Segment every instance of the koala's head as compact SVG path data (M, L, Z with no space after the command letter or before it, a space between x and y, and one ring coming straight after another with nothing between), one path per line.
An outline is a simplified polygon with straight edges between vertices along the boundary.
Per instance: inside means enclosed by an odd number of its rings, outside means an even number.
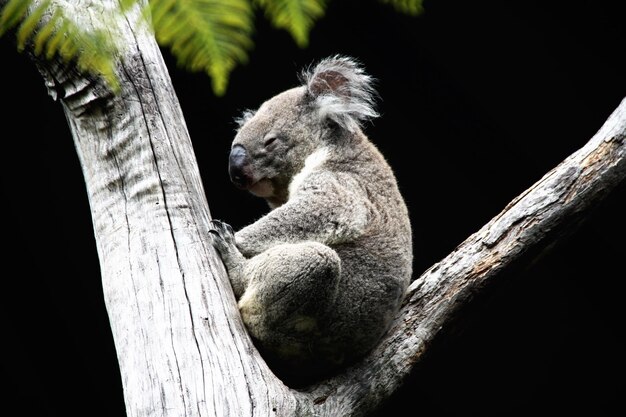
M323 60L313 67L303 72L301 77L302 85L279 94L263 103L257 111L246 111L238 121L239 127L232 145L229 161L229 172L231 180L235 185L269 201L271 205L279 205L286 201L288 185L295 174L301 170L307 157L316 150L344 134L358 131L363 121L377 116L373 103L372 79L364 73L359 64L351 58L336 56Z

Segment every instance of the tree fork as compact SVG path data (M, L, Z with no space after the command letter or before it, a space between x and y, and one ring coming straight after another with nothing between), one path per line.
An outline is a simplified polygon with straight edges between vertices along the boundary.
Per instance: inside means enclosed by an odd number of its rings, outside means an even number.
M572 233L574 228L613 190L625 181L626 175L626 99L624 99L592 139L511 202L485 226L469 237L450 254L427 270L410 285L401 310L396 317L394 324L381 343L365 360L342 375L310 389L309 393L329 411L325 415L332 415L331 409L344 409L343 403L351 404L354 408L349 415L365 415L371 406L390 396L424 354L435 337L454 320L455 312L471 299L471 295L492 282L505 270L516 263L529 261L527 254L551 245L559 239Z
M217 255L207 241L210 214L189 135L165 65L153 35L141 25L134 25L133 11L112 24L123 47L117 65L121 89L116 96L106 89L101 81L78 72L72 65L47 60L38 62L52 97L62 103L75 143L88 192L103 281L104 294L119 361L128 416L358 416L367 414L393 393L430 346L433 339L454 319L455 313L476 292L537 247L543 247L580 220L626 177L626 100L622 102L595 136L585 145L514 200L501 213L413 282L392 328L378 347L359 363L336 376L301 390L290 389L273 375L252 344L239 317L228 279ZM71 10L84 29L100 22L97 8L118 6L116 1L83 1Z

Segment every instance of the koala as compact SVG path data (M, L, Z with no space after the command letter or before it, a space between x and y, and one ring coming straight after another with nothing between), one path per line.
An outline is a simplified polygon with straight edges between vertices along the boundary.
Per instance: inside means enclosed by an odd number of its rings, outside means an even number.
M270 367L280 375L318 376L329 373L362 357L378 343L396 314L412 275L412 234L408 211L392 170L381 153L362 131L361 123L376 116L372 79L355 59L343 56L332 56L303 71L300 86L287 90L266 101L255 111L246 111L238 121L239 125L230 151L228 168L231 181L238 187L266 200L270 209L266 215L235 233L228 224L218 220L212 222L211 239L227 270L244 324Z

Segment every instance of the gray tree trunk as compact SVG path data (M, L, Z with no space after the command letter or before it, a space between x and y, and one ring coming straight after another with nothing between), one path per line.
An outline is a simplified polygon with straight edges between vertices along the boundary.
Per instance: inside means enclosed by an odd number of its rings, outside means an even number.
M80 73L71 65L53 61L37 61L52 96L62 102L82 167L89 198L107 308L119 361L128 416L358 416L370 413L401 384L441 329L451 321L457 308L506 268L559 238L584 218L585 214L626 177L626 100L622 103L596 135L584 146L523 193L490 222L413 282L394 325L380 345L363 361L338 376L302 390L291 390L273 375L252 344L241 321L228 279L217 255L206 239L210 216L190 138L165 65L153 35L142 25L136 25L136 11L107 24L124 45L116 63L122 91L115 96L96 78ZM90 28L100 24L103 10L116 8L118 1L89 1L66 3L66 13Z

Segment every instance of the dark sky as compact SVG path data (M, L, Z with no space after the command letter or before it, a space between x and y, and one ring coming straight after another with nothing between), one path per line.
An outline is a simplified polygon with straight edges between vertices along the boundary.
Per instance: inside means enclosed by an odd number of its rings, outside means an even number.
M403 16L374 0L334 0L313 31L308 49L299 49L286 33L272 29L260 13L257 20L256 43L248 64L234 70L226 96L215 98L205 75L185 73L165 54L194 145L213 217L224 220L239 228L265 212L265 203L234 188L227 179L227 154L233 135L233 117L279 92L296 85L298 70L328 55L343 54L357 58L378 81L380 118L366 126L366 132L391 163L410 209L414 233L415 277L447 254L541 176L587 142L626 95L626 14L621 2L608 0L426 1L426 13L419 17ZM104 306L89 209L80 168L60 105L47 97L41 78L27 59L16 52L11 38L1 38L3 93L2 207L10 216L3 228L3 273L1 297L3 406L19 405L27 416L124 416L122 391L113 342ZM623 301L626 222L626 187L620 188L572 236L531 266L506 274L490 292L474 300L459 323L438 342L428 358L381 414L411 416L491 416L594 414L623 414L626 370Z

